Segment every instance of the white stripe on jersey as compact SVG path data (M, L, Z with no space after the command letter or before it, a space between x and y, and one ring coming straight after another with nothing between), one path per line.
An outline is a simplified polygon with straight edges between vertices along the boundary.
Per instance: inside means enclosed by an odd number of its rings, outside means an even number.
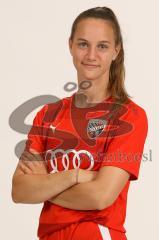
M99 229L102 236L103 240L111 240L111 235L110 237L109 229L106 227L99 224L98 225Z

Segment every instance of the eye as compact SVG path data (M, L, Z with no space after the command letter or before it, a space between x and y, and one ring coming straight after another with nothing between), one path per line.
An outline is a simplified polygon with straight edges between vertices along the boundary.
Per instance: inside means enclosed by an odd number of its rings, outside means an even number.
M81 48L83 48L89 45L85 42L80 42L79 44L78 42L78 46Z
M107 49L108 47L108 46L104 44L100 44L97 46L101 49Z

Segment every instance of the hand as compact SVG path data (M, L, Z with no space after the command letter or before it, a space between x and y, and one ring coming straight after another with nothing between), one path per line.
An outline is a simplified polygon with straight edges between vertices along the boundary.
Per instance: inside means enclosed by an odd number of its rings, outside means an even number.
M82 183L86 182L91 181L96 177L97 173L97 171L93 171L87 170L79 169L78 174L78 183Z
M19 165L20 169L26 174L48 174L47 166L45 162L42 157L41 157L39 153L32 149L30 149L30 152L26 151L24 151L20 158Z

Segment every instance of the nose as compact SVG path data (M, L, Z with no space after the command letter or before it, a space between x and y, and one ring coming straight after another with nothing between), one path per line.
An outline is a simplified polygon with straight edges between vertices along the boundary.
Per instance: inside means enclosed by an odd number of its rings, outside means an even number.
M90 46L88 49L87 54L87 60L94 61L96 60L96 51L95 47Z

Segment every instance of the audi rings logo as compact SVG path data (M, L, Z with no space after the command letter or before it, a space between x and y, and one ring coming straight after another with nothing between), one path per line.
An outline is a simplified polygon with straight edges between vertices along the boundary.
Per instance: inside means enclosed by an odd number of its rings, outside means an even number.
M89 151L83 150L76 151L75 149L70 149L66 150L60 149L52 150L52 149L47 151L45 157L45 161L50 160L50 162L52 169L51 173L54 173L59 171L58 168L58 160L56 156L58 152L62 154L62 158L61 159L64 170L69 170L69 166L70 162L69 155L67 154L71 153L75 154L74 155L72 159L72 163L75 170L75 168L80 168L80 167L82 160L80 156L82 154L86 155L89 159L90 160L90 164L87 170L91 170L93 168L94 164L94 159L92 155Z

